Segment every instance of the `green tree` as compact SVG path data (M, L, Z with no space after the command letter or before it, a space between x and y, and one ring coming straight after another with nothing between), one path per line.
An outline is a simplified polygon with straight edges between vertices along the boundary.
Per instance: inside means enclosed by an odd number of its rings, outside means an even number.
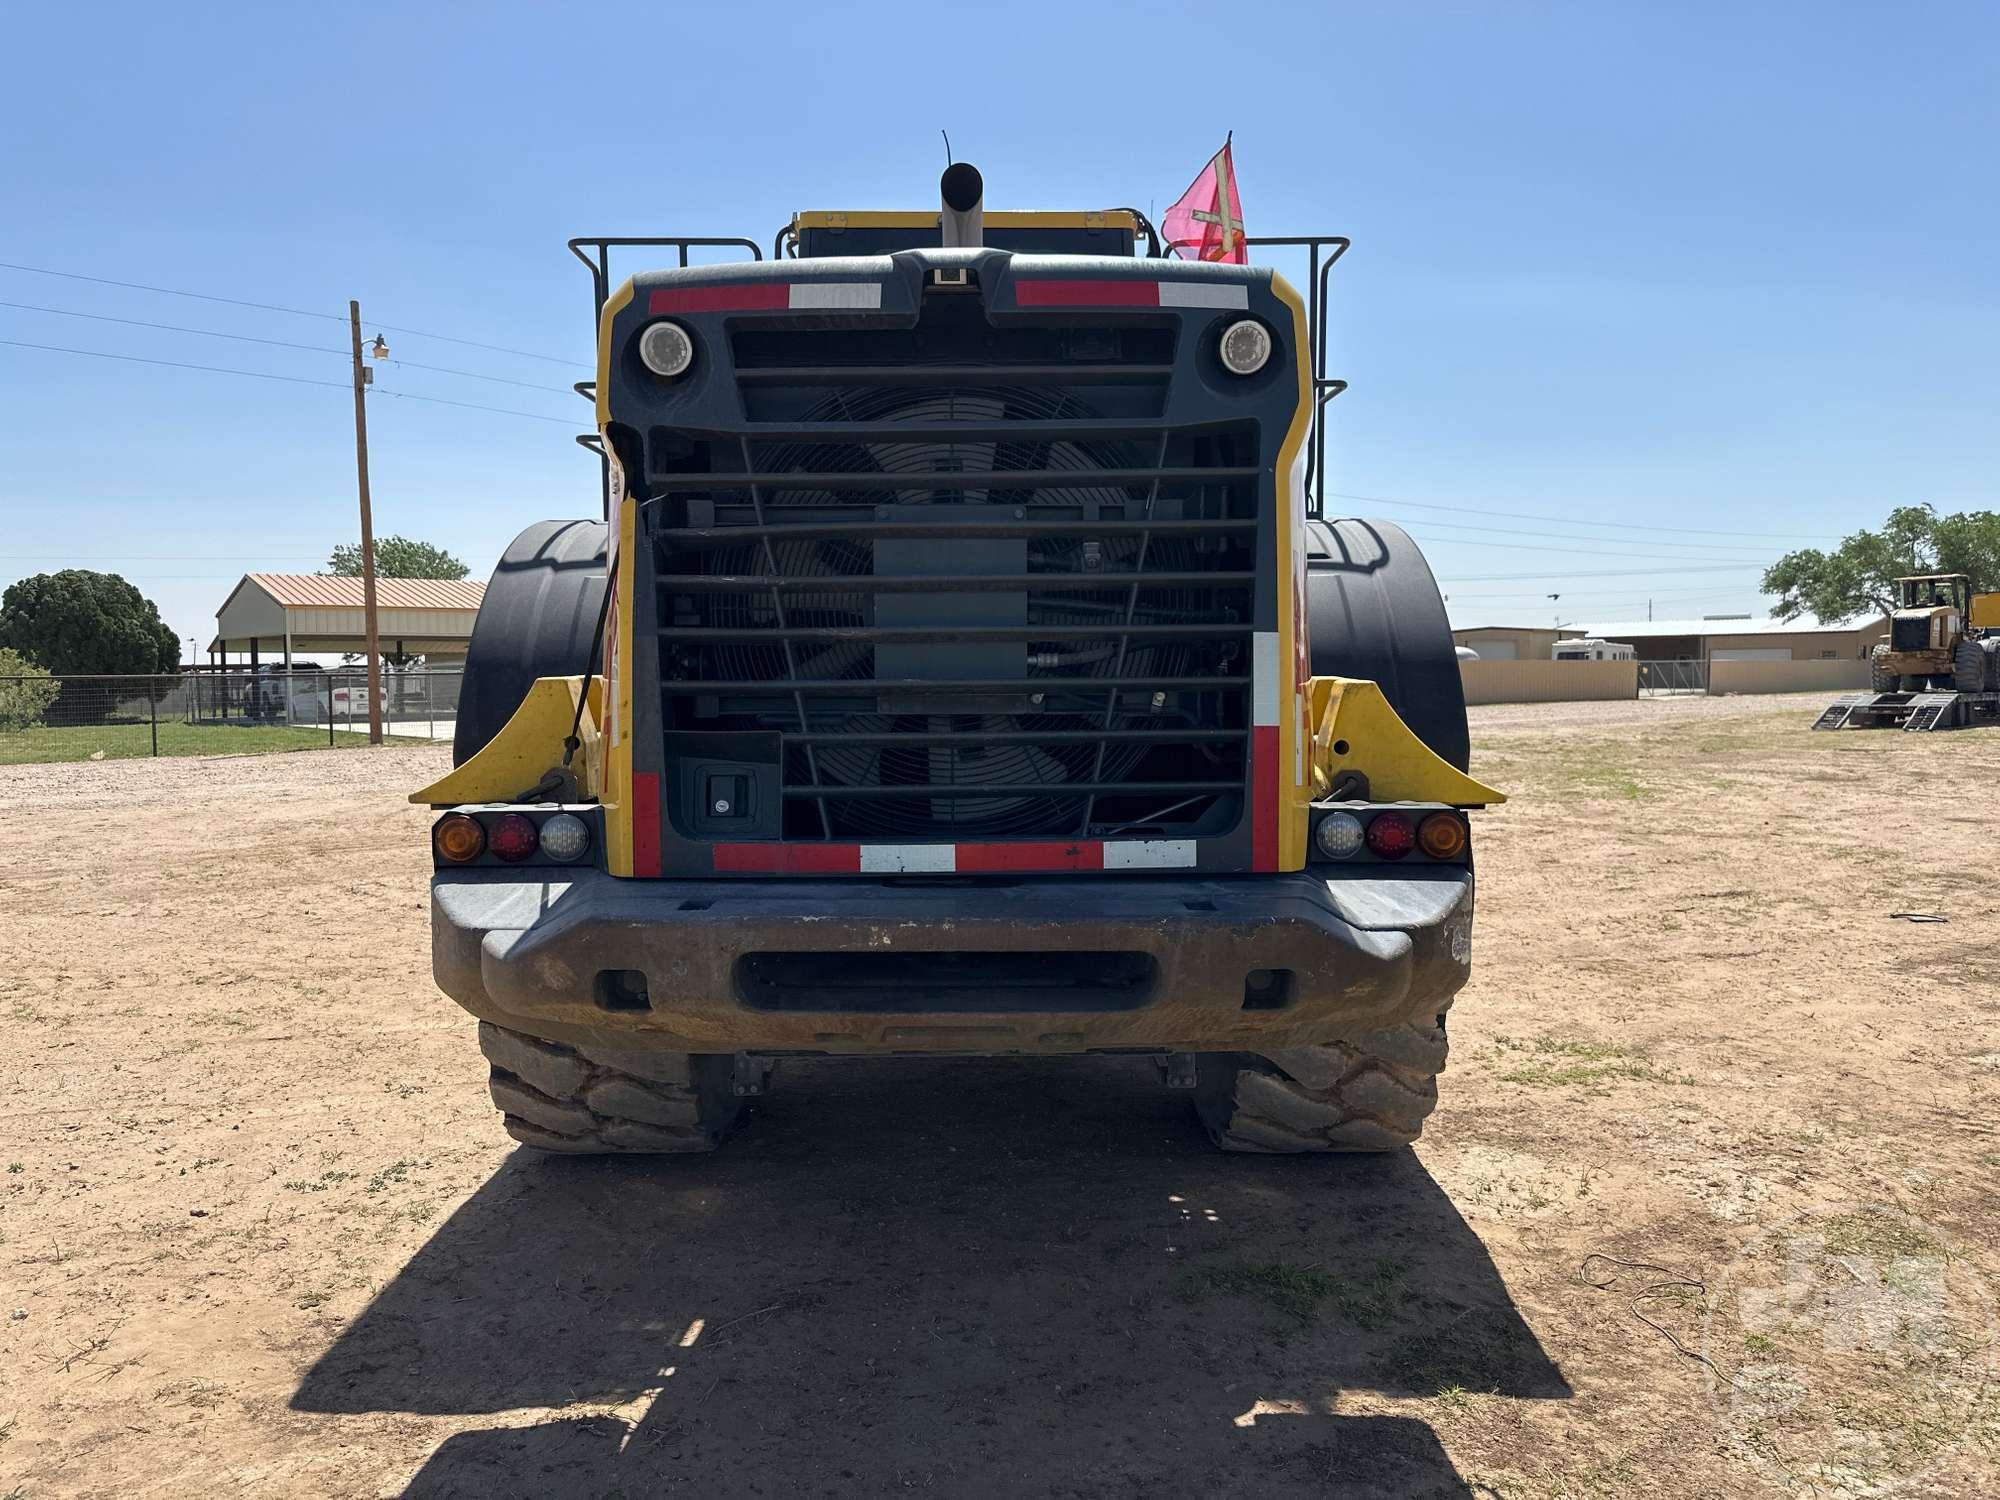
M58 676L90 674L144 675L178 672L179 640L162 620L156 605L120 576L75 568L25 578L9 586L0 597L0 644Z
M12 649L0 648L0 732L14 732L38 727L46 711L59 695L60 685L53 676Z
M467 566L441 548L398 536L378 538L375 544L376 572L380 577L444 580L462 580L469 574ZM334 576L361 577L363 572L360 544L335 546L329 560L329 570Z
M1975 589L2000 589L2000 512L1978 511L1941 515L1929 504L1892 509L1880 530L1863 530L1848 536L1831 552L1808 548L1788 553L1764 572L1762 591L1779 596L1772 614L1783 620L1810 613L1829 623L1859 614L1893 611L1896 601L1895 579L1912 574L1961 572L1970 576Z

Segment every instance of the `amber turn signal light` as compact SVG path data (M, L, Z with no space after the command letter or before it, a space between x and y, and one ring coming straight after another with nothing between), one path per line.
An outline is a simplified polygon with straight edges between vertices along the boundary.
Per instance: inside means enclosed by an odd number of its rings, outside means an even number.
M1427 856L1439 860L1454 860L1464 855L1468 841L1468 831L1464 820L1454 813L1434 813L1424 819L1418 827L1417 836L1418 845Z
M479 857L486 845L485 830L475 818L461 813L453 813L444 817L433 828L433 844L435 853L441 862L460 864L467 863Z

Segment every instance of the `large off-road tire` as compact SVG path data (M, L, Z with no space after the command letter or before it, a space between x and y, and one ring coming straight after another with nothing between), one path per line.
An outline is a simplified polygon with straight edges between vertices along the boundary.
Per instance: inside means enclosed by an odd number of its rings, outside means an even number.
M1310 670L1316 676L1338 675L1374 681L1405 724L1438 756L1462 771L1470 768L1469 731L1459 659L1440 592L1421 550L1398 525L1380 520L1336 520L1307 526L1306 616Z
M489 581L469 641L454 734L454 765L462 764L499 733L540 676L578 676L586 671L605 588L608 527L597 520L548 520L525 529L507 549Z
M1952 685L1960 693L1977 693L1986 690L1989 659L1980 642L1972 639L1961 639L1954 651Z
M1872 690L1880 694L1899 691L1899 675L1885 663L1890 649L1887 645L1879 644L1872 648L1870 656L1870 685Z
M491 1066L490 1092L511 1137L543 1151L583 1154L620 1153L695 1153L712 1151L737 1121L742 1105L733 1088L733 1058L727 1054L627 1053L595 1048L587 1051L480 1022L478 1043Z
M1215 1143L1225 1151L1267 1153L1388 1151L1413 1143L1437 1101L1437 1079L1449 1054L1443 1015L1358 1034L1353 1040L1274 1052L1266 1056L1239 1053L1203 1054L1197 1061L1196 1109Z
M1979 644L1986 659L1985 690L1991 692L2000 690L2000 636L1990 634L1981 638Z

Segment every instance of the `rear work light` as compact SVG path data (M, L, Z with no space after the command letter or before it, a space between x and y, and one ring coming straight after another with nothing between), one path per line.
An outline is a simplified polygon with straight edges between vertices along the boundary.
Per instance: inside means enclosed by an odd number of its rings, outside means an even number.
M1468 841L1468 831L1464 820L1454 813L1440 812L1426 816L1417 828L1417 844L1425 855L1438 860L1456 860L1464 854Z
M572 863L588 851L591 842L589 827L582 819L571 813L559 812L546 819L540 827L540 850L545 859L560 863Z
M488 846L495 857L508 862L519 862L532 856L538 848L539 836L534 822L522 814L506 813L494 822L488 838Z
M1363 827L1359 819L1346 812L1331 812L1321 819L1314 832L1314 839L1320 853L1328 859L1347 859L1359 852L1363 843Z
M1414 827L1409 817L1399 812L1384 812L1377 815L1369 822L1366 833L1366 842L1370 851L1381 859L1399 859L1410 853L1416 842Z
M434 853L442 861L448 863L467 863L478 858L487 845L485 832L478 820L463 813L452 813L441 819L433 828Z

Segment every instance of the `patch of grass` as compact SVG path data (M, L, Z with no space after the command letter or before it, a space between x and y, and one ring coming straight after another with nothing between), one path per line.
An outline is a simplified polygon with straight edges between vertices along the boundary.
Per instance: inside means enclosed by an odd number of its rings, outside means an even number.
M1311 1322L1328 1303L1339 1317L1365 1329L1380 1329L1391 1320L1403 1270L1392 1262L1381 1261L1366 1275L1335 1273L1316 1266L1291 1261L1200 1267L1193 1273L1204 1290L1256 1298L1302 1322Z
M352 1180L359 1175L351 1172L327 1171L320 1174L317 1178L287 1181L283 1185L285 1190L306 1193L320 1193L341 1182Z
M411 1169L425 1167L429 1163L408 1159L399 1159L371 1176L365 1190L371 1194L383 1192L389 1184L405 1181Z
M1777 1347L1774 1341L1765 1335L1752 1333L1744 1335L1743 1342L1745 1350L1751 1354L1763 1356L1772 1354Z
M1600 796L1628 800L1640 800L1651 794L1629 770L1619 766L1585 762L1566 767L1571 784L1587 796Z
M1901 1257L1943 1258L1946 1250L1918 1225L1896 1214L1862 1210L1821 1219L1816 1226L1824 1238L1826 1251L1833 1254L1859 1254L1886 1259Z
M1614 1082L1648 1082L1692 1086L1696 1081L1689 1075L1667 1073L1651 1063L1640 1049L1590 1039L1550 1035L1529 1039L1500 1035L1495 1038L1498 1055L1510 1064L1499 1075L1502 1081L1532 1087L1569 1087L1598 1088Z
M330 739L326 730L278 725L191 725L177 721L158 725L158 752L162 757L267 753L368 745L367 734L336 731ZM43 764L85 761L100 755L104 759L146 758L153 754L152 728L147 723L48 727L0 733L0 764ZM426 744L427 739L385 735L385 743Z

